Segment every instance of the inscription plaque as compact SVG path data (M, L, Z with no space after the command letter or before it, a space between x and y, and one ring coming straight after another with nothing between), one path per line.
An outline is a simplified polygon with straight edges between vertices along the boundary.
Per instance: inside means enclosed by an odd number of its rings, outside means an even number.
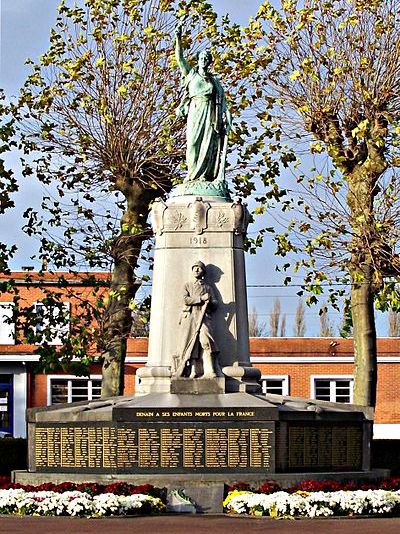
M288 467L293 470L309 469L318 470L330 469L335 470L356 470L361 469L362 461L362 429L361 425L309 425L290 425L289 430Z
M250 472L273 470L274 464L271 450L274 446L274 423L261 421L257 422L242 421L237 427L226 421L205 423L151 423L146 421L139 424L131 423L108 425L99 423L95 426L89 423L75 424L37 424L35 429L36 451L36 470L46 472L58 469L67 472L81 471L94 472L144 473L149 472L182 473L189 471L217 472L221 470L239 471L243 469Z
M39 472L74 472L127 474L166 473L275 473L275 459L278 455L279 471L296 472L361 470L363 462L363 422L315 421L285 421L285 432L277 440L275 431L280 432L282 422L271 419L271 411L260 408L249 409L229 408L193 408L151 409L120 409L112 422L97 422L35 423L35 469Z

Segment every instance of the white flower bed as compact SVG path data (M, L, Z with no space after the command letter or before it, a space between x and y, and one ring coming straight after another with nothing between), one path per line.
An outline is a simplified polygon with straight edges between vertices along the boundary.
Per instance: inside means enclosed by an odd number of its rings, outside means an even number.
M337 515L363 515L372 514L377 515L400 514L400 491L372 490L363 491L359 490L356 491L316 492L309 492L300 491L292 494L282 491L270 494L255 493L247 491L231 491L224 502L224 510L229 513L256 515L265 515L275 517L313 517Z
M45 516L92 516L96 517L114 515L127 515L139 513L157 513L163 511L165 507L160 499L144 494L136 494L128 496L121 496L109 493L92 496L87 493L76 491L69 491L61 493L50 491L39 491L27 492L22 489L0 490L0 514L36 515Z

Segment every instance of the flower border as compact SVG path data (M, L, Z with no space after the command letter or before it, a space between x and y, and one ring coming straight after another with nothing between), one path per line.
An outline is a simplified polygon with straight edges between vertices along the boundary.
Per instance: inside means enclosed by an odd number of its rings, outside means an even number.
M320 491L309 492L302 490L291 493L284 491L276 491L272 493L258 493L247 490L235 489L229 492L223 504L225 512L242 515L280 517L307 517L311 518L318 517L366 515L400 515L400 490L394 491L379 489L358 490Z
M146 494L138 493L127 495L117 495L113 493L101 493L93 495L87 492L73 490L61 492L40 490L36 491L28 491L20 489L0 489L0 514L15 515L58 516L76 516L99 517L116 515L151 514L157 514L165 511L165 503L159 498Z

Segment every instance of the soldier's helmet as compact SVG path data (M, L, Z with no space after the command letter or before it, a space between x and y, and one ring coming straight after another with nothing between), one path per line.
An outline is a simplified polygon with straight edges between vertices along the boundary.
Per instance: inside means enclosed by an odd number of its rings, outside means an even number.
M199 266L204 272L206 271L206 267L204 263L200 261L195 262L192 266L192 270L195 266Z

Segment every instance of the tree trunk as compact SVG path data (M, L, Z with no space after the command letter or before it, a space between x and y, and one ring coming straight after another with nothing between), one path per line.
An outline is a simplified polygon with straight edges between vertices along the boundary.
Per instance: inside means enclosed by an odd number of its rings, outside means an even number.
M106 350L103 354L104 360L102 371L102 398L119 395L123 395L124 385L124 367L127 345L127 339L129 335L131 323L131 311L129 307L129 302L135 296L136 288L133 282L134 278L133 273L133 269L129 262L123 257L115 261L110 287L110 301L106 312L106 330L105 334L106 340Z
M348 180L349 188L347 200L351 211L353 236L351 246L352 257L349 267L352 283L350 299L353 326L354 348L354 403L365 406L375 406L377 379L377 354L376 333L374 309L374 295L377 288L376 283L377 282L374 256L374 248L376 240L376 235L374 213L374 200L377 190L376 186L381 170L379 166L380 160L376 158L375 170L371 162L366 168L356 168Z
M376 333L374 313L374 294L372 280L372 266L367 266L357 271L352 273L351 308L354 336L354 403L363 406L375 406L376 398L377 376L377 354ZM359 279L361 274L362 281L354 281Z
M143 241L149 237L146 227L150 203L159 193L153 190L143 189L136 185L124 191L127 202L127 209L121 219L121 233L115 240L113 247L114 268L111 279L109 299L108 305L104 315L104 335L102 355L104 359L102 374L102 398L122 395L124 390L124 368L127 346L127 340L130 334L132 322L132 314L130 303L134 297L139 286L135 281L134 271L136 269Z

